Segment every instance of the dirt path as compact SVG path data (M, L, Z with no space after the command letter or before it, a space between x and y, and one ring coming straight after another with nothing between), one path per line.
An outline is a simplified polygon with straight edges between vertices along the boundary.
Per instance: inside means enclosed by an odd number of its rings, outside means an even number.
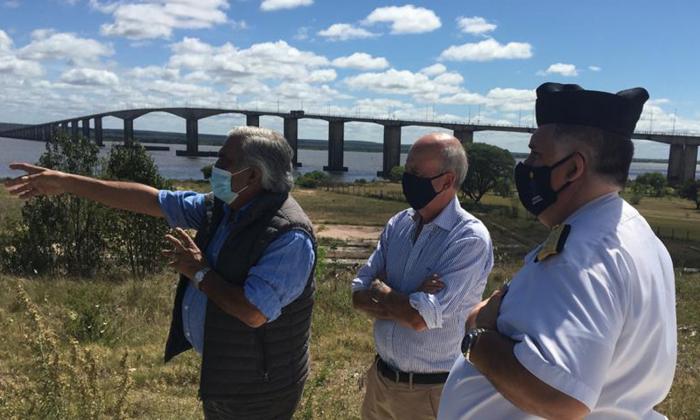
M331 225L325 224L315 226L317 236L319 237L335 239L347 241L347 240L376 242L378 239L382 231L382 227L374 226L337 225Z

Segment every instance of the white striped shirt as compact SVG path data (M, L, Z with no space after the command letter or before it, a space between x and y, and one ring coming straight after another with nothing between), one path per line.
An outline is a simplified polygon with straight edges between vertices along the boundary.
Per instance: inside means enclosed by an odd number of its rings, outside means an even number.
M464 334L466 318L470 309L481 300L486 281L493 265L493 251L490 236L483 223L463 209L455 197L432 222L425 224L414 244L414 237L418 224L415 220L416 212L412 209L404 210L390 219L381 236L376 249L352 283L352 291L367 289L375 278L384 276L384 281L393 289L409 296L411 306L418 311L429 329L419 333L392 320L374 320L374 333L376 349L382 359L395 368L406 372L423 373L448 372L457 357L461 355L460 346ZM447 286L435 295L416 291L427 277L436 273Z

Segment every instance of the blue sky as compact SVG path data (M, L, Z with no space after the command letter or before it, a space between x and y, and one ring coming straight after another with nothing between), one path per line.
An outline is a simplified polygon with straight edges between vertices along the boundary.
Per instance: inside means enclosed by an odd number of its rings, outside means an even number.
M652 94L637 129L700 133L700 56L698 52L700 4L695 1L533 1L511 0L380 2L369 1L277 0L50 0L44 1L0 0L0 96L6 101L0 109L0 121L34 123L135 106L219 106L285 110L303 107L307 111L428 119L463 120L509 124L532 124L535 87L546 81L577 83L589 89L616 91L635 86L645 86ZM184 122L173 116L154 114L135 121L136 129L184 130ZM525 150L527 137L479 132L476 138L519 151ZM230 126L243 123L241 117L225 116L200 121L200 132L225 133ZM345 138L381 141L381 127L368 124L349 124ZM328 129L325 122L301 121L300 137L323 139ZM667 146L638 142L638 156L667 157ZM404 128L403 143L411 143L424 129ZM280 130L279 118L263 118L262 124ZM119 127L119 120L105 120L105 126Z

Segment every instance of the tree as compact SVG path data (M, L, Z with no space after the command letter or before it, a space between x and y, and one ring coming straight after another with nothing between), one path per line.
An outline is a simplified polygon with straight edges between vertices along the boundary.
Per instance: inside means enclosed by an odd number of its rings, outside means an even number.
M646 173L641 175L636 178L632 187L633 192L640 195L659 197L664 197L667 184L666 178L660 173L654 172L652 173Z
M399 166L395 166L391 169L388 177L391 182L401 182L405 171L405 167L400 165Z
M159 271L163 266L163 259L160 254L161 250L167 247L164 237L169 228L165 221L151 216L136 214L124 211L111 210L106 221L108 228L106 233L110 252L120 266L127 266L134 276L141 277L148 273ZM172 189L172 184L161 176L153 160L144 147L136 142L130 145L113 147L106 162L104 174L105 178L115 180L131 181L149 185L158 189Z
M700 182L696 180L689 180L680 188L679 192L679 196L694 202L696 205L696 209L700 210L700 196L699 192L700 188Z
M104 233L104 216L105 208L93 202L70 195L62 195L50 197L38 197L25 203L22 209L22 220L9 235L10 246L3 249L2 256L3 263L10 271L28 274L63 274L83 276L91 276L102 266L107 254ZM46 150L39 159L38 165L52 169L88 176L96 176L99 172L99 147L83 137L73 140L64 135L58 135L46 144Z
M504 183L512 177L515 161L511 154L508 150L495 146L482 143L475 143L466 146L469 160L469 167L466 179L461 187L462 191L476 203L478 203L485 193L497 187L500 183Z

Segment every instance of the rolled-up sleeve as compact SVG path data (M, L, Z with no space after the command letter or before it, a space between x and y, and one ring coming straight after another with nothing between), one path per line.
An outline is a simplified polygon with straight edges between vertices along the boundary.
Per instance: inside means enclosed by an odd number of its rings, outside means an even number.
M385 258L386 252L385 248L388 243L389 232L392 224L392 219L387 224L381 235L376 248L368 260L359 271L355 279L353 279L351 287L353 293L360 290L365 290L369 288L373 280L378 277L382 277L386 271L385 266Z
M450 312L458 309L463 301L467 300L466 307L471 308L479 301L485 285L487 274L491 269L493 258L490 243L479 237L466 237L452 242L442 257L436 272L446 286L441 291L435 294L430 294L422 292L414 292L409 295L409 303L421 316L425 322L428 329L442 328L445 316Z
M160 190L158 196L159 205L164 215L166 220L171 227L177 227L193 229L198 229L206 216L205 194L189 191L180 191Z
M300 296L304 289L314 267L315 259L313 244L308 234L299 230L292 230L275 239L267 248L257 264L251 268L244 286L244 293L247 300L252 304L267 318L268 322L275 320L281 313L282 308L290 303Z

